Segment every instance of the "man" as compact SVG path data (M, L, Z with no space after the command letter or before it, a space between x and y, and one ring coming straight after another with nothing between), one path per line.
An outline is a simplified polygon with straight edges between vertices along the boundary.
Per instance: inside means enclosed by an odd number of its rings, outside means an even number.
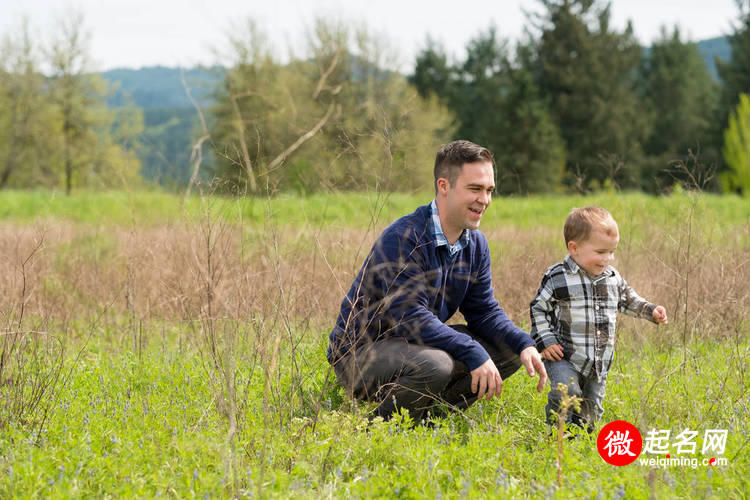
M339 316L331 334L327 357L342 385L356 398L380 403L374 414L387 419L400 408L408 409L415 420L424 419L428 410L441 403L462 410L483 397L487 399L500 395L503 381L523 364L530 377L539 372L538 392L542 390L546 381L545 369L531 337L512 323L493 296L489 248L485 237L478 229L481 218L490 203L494 189L493 158L490 150L467 141L455 141L439 148L434 169L436 195L433 202L394 222L378 238L342 303ZM444 323L459 309L468 325L449 326Z

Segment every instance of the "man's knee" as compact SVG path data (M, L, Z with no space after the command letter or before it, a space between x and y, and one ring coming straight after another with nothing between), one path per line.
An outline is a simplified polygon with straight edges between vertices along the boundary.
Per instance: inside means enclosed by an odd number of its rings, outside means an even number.
M445 351L438 349L426 349L419 352L415 360L415 369L411 376L424 382L426 386L439 390L446 386L451 378L454 368L454 359Z

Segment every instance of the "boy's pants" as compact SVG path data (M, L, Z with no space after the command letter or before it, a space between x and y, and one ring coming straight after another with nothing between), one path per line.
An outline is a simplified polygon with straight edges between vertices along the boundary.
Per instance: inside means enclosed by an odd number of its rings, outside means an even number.
M583 376L576 369L567 359L556 361L543 360L551 386L548 398L548 402L545 409L546 413L547 423L553 425L557 423L557 418L551 414L552 409L559 414L560 410L561 393L557 389L558 382L568 386L568 395L580 398L580 412L575 411L572 407L567 410L566 423L572 423L585 429L590 429L596 421L600 419L603 413L602 403L606 388L606 379L600 383L595 379Z
M454 408L465 409L476 401L477 395L471 392L471 375L465 364L451 357L447 352L430 346L410 343L401 338L392 338L363 345L348 354L333 366L338 379L350 395L358 399L379 402L374 416L380 416L387 420L400 408L408 409L412 418L417 421L426 417L426 411L442 403L446 403ZM520 358L503 341L491 344L471 333L465 325L450 325L456 330L470 335L482 345L493 360L503 380L513 374L521 365Z

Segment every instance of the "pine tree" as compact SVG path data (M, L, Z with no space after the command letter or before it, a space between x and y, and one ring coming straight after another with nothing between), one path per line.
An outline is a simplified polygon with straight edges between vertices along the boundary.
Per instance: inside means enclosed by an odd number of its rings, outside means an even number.
M539 64L539 85L542 93L550 97L550 109L564 141L567 154L567 174L569 183L577 182L584 186L595 186L609 180L625 186L637 185L639 174L636 167L640 159L641 145L646 127L636 94L636 69L642 52L635 39L630 25L621 33L611 30L609 5L602 6L593 0L539 0L547 11L536 19L536 27L541 33L537 47Z
M641 65L640 74L642 97L651 125L651 132L644 145L645 154L642 189L658 192L661 188L671 185L680 174L670 167L676 162L695 165L689 161L690 154L698 155L701 163L716 162L716 154L711 147L714 124L712 120L716 112L718 88L709 73L695 43L682 42L678 28L674 28L670 36L663 28L661 38L654 43Z
M423 96L436 95L455 113L457 120L456 137L473 141L489 148L494 152L496 161L497 188L499 192L521 194L550 191L560 186L564 160L564 148L557 129L531 70L530 51L527 46L519 46L515 62L509 58L506 42L499 37L496 28L491 27L469 41L466 48L466 59L451 65L440 47L430 40L417 57L415 73L409 78Z

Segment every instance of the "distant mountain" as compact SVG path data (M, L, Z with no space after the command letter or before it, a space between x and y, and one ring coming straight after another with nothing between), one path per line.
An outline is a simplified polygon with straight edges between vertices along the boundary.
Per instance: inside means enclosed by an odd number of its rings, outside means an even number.
M187 95L181 77L181 69L157 66L138 69L117 69L101 73L102 78L108 81L114 91L108 100L108 105L114 109L130 104L143 110L144 128L138 153L141 163L141 173L144 179L172 189L178 189L186 185L190 177L190 154L192 143L200 132L197 114ZM206 112L213 102L214 92L223 79L226 70L221 67L186 69L184 75L191 94ZM204 174L213 160L211 151L207 148L204 152Z
M703 57L710 74L718 81L719 77L716 67L715 56L724 61L729 61L731 58L731 48L727 37L723 36L700 41L697 44L699 52Z
M102 78L108 81L116 90L107 102L110 107L120 107L130 102L136 106L144 109L159 108L173 108L192 107L181 80L180 69L158 66L139 69L115 69L101 73ZM224 76L225 69L218 66L210 68L193 68L185 70L185 79L193 96L202 105L208 104L212 99L212 93Z

